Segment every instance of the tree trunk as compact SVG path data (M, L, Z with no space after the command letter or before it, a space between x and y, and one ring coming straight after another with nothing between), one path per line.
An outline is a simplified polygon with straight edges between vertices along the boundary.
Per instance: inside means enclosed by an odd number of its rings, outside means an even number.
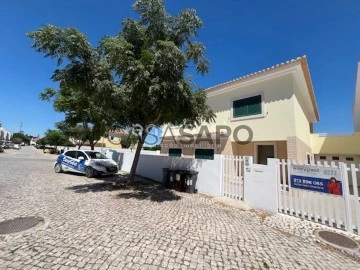
M140 153L142 149L144 142L145 142L146 134L144 134L144 135L140 140L139 138L138 142L134 158L130 173L130 178L129 176L128 184L132 185L134 182L136 170L140 156Z
M94 146L96 146L94 144L90 144L91 148L91 150L94 150Z

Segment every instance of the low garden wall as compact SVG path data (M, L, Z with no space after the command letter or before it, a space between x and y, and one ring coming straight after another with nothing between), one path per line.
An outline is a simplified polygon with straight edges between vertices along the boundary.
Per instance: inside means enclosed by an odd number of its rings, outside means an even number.
M159 182L162 182L163 176L163 168L190 170L198 171L198 178L196 187L199 193L215 196L220 196L221 190L221 155L215 155L213 160L196 159L192 158L171 157L157 154L159 153L148 153L152 151L148 151L141 154L137 168L136 174L145 177L152 179ZM130 172L135 153L122 150L107 150L106 155L117 162L120 170Z

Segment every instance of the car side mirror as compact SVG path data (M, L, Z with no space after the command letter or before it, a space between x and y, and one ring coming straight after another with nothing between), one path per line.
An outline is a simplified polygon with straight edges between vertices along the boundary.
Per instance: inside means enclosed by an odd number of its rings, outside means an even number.
M84 157L81 156L77 159L81 160L84 160Z

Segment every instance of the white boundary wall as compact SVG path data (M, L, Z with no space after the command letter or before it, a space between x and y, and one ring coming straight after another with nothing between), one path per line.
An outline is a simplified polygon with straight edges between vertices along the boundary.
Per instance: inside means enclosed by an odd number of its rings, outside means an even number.
M163 176L163 168L199 171L198 175L196 187L199 193L215 196L220 196L221 194L222 164L221 155L215 155L213 160L207 160L188 158L172 157L161 155L157 153L149 153L152 151L141 153L136 173L138 175L152 179L159 182L162 182ZM130 172L135 153L121 150L111 151L107 150L106 155L117 162L120 170Z
M253 158L248 156L244 158L245 162L244 179L244 201L250 205L251 207L266 211L273 213L277 213L278 209L277 176L277 159L268 159L268 165L253 164Z

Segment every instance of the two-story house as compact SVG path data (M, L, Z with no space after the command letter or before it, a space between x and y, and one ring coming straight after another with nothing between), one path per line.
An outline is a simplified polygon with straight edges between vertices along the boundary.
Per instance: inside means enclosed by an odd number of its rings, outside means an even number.
M319 121L319 116L309 70L307 58L303 56L225 83L206 89L207 101L216 115L215 123L206 124L193 130L186 130L187 133L197 134L197 138L205 138L210 140L196 142L191 144L185 143L186 139L179 128L172 127L171 130L165 127L163 137L161 153L178 156L201 158L212 158L214 154L241 155L249 155L254 157L255 163L266 164L268 157L302 160L312 159L311 136L313 123ZM180 144L180 139L184 140Z

